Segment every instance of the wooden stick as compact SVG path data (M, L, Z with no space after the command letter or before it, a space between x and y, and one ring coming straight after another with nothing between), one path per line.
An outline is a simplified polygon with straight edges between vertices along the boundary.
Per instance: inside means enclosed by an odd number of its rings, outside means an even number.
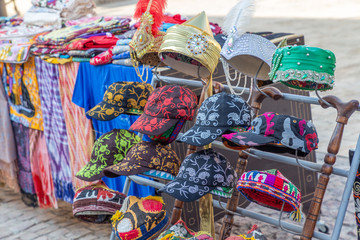
M322 98L329 103L337 109L337 117L336 121L337 123L334 130L328 146L328 152L325 156L324 163L322 167L321 172L310 207L309 211L306 217L306 219L302 233L301 240L308 240L312 238L320 212L321 207L323 199L331 173L332 175L333 167L336 161L336 156L339 150L341 144L344 127L347 123L350 117L359 105L358 101L354 100L344 103L338 98L334 96L327 96ZM324 103L319 101L322 107L325 108L330 107Z

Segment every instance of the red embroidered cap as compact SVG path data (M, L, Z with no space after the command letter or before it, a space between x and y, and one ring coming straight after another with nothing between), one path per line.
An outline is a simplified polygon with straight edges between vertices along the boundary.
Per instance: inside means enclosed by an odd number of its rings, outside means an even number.
M197 97L191 90L185 87L174 85L168 85L155 89L149 97L147 104L145 105L144 112L133 124L129 129L150 135L155 135L162 134L182 119L183 120L192 120L197 104Z

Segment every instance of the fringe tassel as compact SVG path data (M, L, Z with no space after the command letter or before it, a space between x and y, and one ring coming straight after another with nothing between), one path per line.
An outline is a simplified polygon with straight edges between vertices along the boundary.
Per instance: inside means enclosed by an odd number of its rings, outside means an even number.
M297 209L297 211L293 211L288 214L288 218L296 222L301 222L302 217L303 219L302 213L300 209Z

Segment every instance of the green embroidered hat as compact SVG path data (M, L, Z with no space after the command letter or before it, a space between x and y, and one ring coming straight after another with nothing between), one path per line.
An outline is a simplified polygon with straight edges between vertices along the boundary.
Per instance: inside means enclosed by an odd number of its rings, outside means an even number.
M270 79L274 82L281 82L286 85L293 88L305 90L329 90L333 88L334 82L334 75L336 59L334 53L330 51L315 47L311 47L302 45L300 46L288 46L277 49L273 56L271 70L269 74Z
M121 129L114 129L109 132L104 134L98 139L96 141L92 150L91 158L89 163L82 168L76 175L79 179L86 181L93 181L101 179L104 175L103 171L105 168L121 162L125 157L130 148L137 143L140 142L140 138L135 134L127 130Z

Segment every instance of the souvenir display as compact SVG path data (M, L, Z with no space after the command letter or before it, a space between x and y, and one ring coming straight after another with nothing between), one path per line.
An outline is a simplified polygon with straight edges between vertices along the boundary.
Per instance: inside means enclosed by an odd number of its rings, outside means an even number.
M92 150L90 162L81 169L75 176L85 181L91 181L98 180L104 176L103 170L107 167L118 163L122 161L125 157L127 153L136 143L140 142L140 138L133 133L123 129L115 129L103 135L98 139L96 141Z
M194 201L209 193L212 193L224 197L230 198L232 194L232 190L234 185L234 182L237 177L236 173L224 156L216 152L212 149L202 150L187 156L183 161L176 179L166 184L160 191L164 192L182 201L187 202Z
M168 130L177 123L182 120L192 120L197 104L197 97L190 89L175 85L169 85L155 89L149 98L145 106L144 112L134 123L130 128L130 130L136 131L150 135L157 135L162 134Z
M164 179L168 180L171 176L175 177L178 173L181 162L174 150L172 150L169 146L165 146L159 143L153 142L147 142L143 141L138 143L131 148L126 155L126 156L121 162L106 168L104 171L105 176L110 177L116 177L121 175L126 176L149 172L149 171L153 170L152 175L154 177L158 176L158 178Z
M156 237L168 227L169 223L169 218L165 209L165 203L161 197L149 196L144 198L140 198L133 196L128 196L124 201L122 206L120 210L115 213L112 218L112 227L113 231L117 237L121 240L141 240L156 239Z
M295 221L301 221L301 194L297 187L293 184L276 169L272 169L265 171L251 171L243 173L240 178L237 184L237 188L248 200L256 203L260 205L274 209L279 210L283 209L284 212L289 212L289 218Z
M269 73L270 79L274 82L280 82L290 87L305 90L329 90L333 88L334 84L334 75L336 59L334 53L329 50L325 50L320 48L307 46L285 46L287 47L278 48L274 54L272 59L271 72Z
M252 119L252 110L245 100L235 95L224 92L221 92L210 97L205 100L200 107L197 115L196 122L193 127L177 139L177 141L184 142L191 145L199 146L203 146L213 142L216 138L220 136L231 127L238 126L249 127Z
M191 230L187 227L185 222L182 220L180 220L177 222L167 230L160 234L156 240L201 240L213 240L209 233L203 232L195 232Z
M160 47L159 54L161 61L180 72L186 73L191 76L203 79L209 79L216 68L220 55L221 47L214 38L205 12L201 12L201 13L181 24L170 27L167 31L163 39L163 42Z
M313 150L317 149L318 143L319 142L317 133L315 127L311 121L308 121L291 116L278 114L278 113L267 112L258 116L251 122L251 126L248 131L236 133L224 134L222 137L235 144L241 146L255 147L266 151L283 153L284 152L295 154L299 156L305 156Z
M107 187L104 182L100 181L100 182L91 185L85 186L80 188L76 191L73 203L73 215L78 218L84 221L95 223L108 223L115 212L121 208L123 203L126 196L122 193L112 190Z
M152 86L146 83L132 82L117 82L110 85L104 94L103 101L98 104L93 108L86 113L89 116L98 120L107 121L111 120L117 117L121 114L133 114L137 115L143 113L145 105L149 96L153 90Z

